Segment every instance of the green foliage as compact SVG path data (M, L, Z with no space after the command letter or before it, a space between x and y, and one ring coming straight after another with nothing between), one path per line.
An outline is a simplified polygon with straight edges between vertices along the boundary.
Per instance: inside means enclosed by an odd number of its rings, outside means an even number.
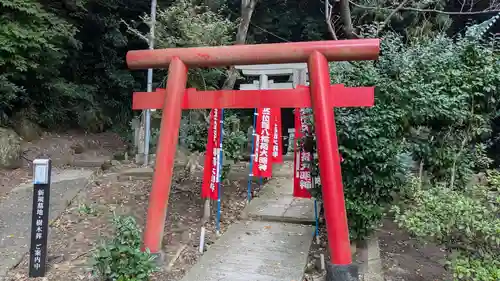
M382 54L378 62L342 63L331 64L331 72L335 83L343 83L347 86L376 86L375 101L376 106L368 109L354 108L340 108L335 110L340 150L344 160L342 164L343 178L351 235L354 239L365 237L377 224L383 213L384 208L390 203L400 187L404 186L409 172L421 163L428 174L431 182L446 182L455 187L464 185L474 171L488 166L490 161L485 154L491 131L491 123L497 114L498 95L500 90L500 58L496 49L490 45L464 39L454 41L443 36L424 38L406 43L398 36L389 33L382 42Z
M179 0L167 8L158 10L157 17L156 32L155 36L156 46L160 48L178 47L214 46L231 44L236 26L236 24L223 17L219 14L212 11L206 6L202 5L197 5L194 1L186 0ZM151 19L146 15L143 20L148 23Z
M459 280L495 281L500 279L500 264L499 257L490 257L472 258L462 255L451 262L451 267L454 273L454 277Z
M97 211L93 206L83 203L79 205L77 210L80 215L88 215L92 216L97 215Z
M155 35L155 47L160 48L210 46L231 44L237 24L222 16L220 12L215 12L206 6L190 0L176 1L165 9L159 9L156 16ZM206 147L209 113L205 110L192 110L183 114L180 131L180 143L192 151L204 152ZM189 70L188 86L203 90L211 90L220 88L226 74L218 69L195 68ZM237 150L240 145L242 132L227 130L223 146L228 148L225 155L232 159L240 159ZM128 29L130 33L143 38L149 38L137 29L142 23L132 22ZM146 15L141 18L143 24L150 24L151 18ZM234 123L230 117L225 117L225 122ZM225 9L224 5L217 5L221 9ZM159 74L165 76L166 72Z
M237 115L235 115L234 111L228 110L224 110L224 128L223 151L224 155L226 159L230 159L236 162L242 160L243 154L243 150L248 140L246 133L240 130L240 120Z
M192 152L204 152L206 148L207 137L208 135L209 120L206 119L205 116L201 116L194 111L190 111L183 115L181 120L180 133L180 142L183 146L187 148Z
M93 261L93 273L104 280L109 281L113 280L120 281L144 281L149 280L149 275L157 270L154 261L154 257L148 251L144 252L140 250L141 244L141 232L133 217L122 217L114 216L113 221L116 230L115 237L111 240L99 247L94 254Z
M61 64L60 60L64 58L66 54L61 50L75 33L75 28L55 15L47 12L43 8L37 1L23 0L0 0L0 6L2 9L2 13L0 17L0 40L1 66L5 73L12 73L12 78L16 78L12 72L26 73L33 70L38 70L41 72L49 72L48 67Z
M190 111L181 119L180 136L180 143L191 151L194 152L205 152L206 147L209 123L208 124L209 114L204 115L199 111ZM248 140L246 135L240 128L240 119L237 111L231 110L224 110L224 119L223 124L224 128L223 145L223 151L225 159L229 159L237 162L241 160L243 156L243 150ZM228 168L224 164L222 176L224 179L225 172Z
M490 19L483 22L479 24L474 25L470 27L466 30L466 36L472 39L481 39L486 33L500 18L500 13L498 13L498 14Z
M132 89L136 83L129 71L123 68L125 53L129 47L135 46L120 32L120 17L125 14L134 17L134 1L76 1L69 3L65 1L0 0L0 33L0 114L9 116L21 109L26 109L27 117L50 128L79 127L92 131L101 131L107 127L116 123L125 124L131 114L130 103Z
M377 29L382 28L381 24L388 19L387 25L382 30L390 30L411 38L418 38L435 35L446 31L452 24L452 18L448 15L441 13L424 12L420 11L404 9L395 11L397 6L403 1L381 0L360 0L355 2L362 6L352 5L351 13L355 24L359 26L366 24L377 24ZM447 5L449 1L445 0L427 0L423 1L408 1L403 7L424 10L428 9L441 11L448 10ZM388 18L392 13L392 17Z
M248 140L247 136L244 132L240 130L240 120L237 114L237 111L231 110L224 110L224 127L223 134L224 132L223 145L223 152L225 160L231 160L235 163L242 160L243 156L243 151ZM222 168L221 176L221 180L227 179L231 168L231 164L223 163Z
M232 39L236 28L236 23L211 10L206 5L198 5L196 1L188 0L174 1L176 2L164 9L160 8L157 12L155 30L155 48L162 48L185 47L209 46L228 45L232 43ZM223 71L216 69L208 69L196 68L189 70L189 76L188 81L189 87L206 90L213 89L217 89L225 76ZM129 32L143 38L148 38L148 35L143 35L140 31L135 28L141 24L133 21L132 24L133 27L129 27ZM143 23L150 24L151 20L149 16L146 15L141 18Z
M300 41L305 41L331 39L326 25L322 11L324 8L324 2L319 1L297 0L289 0L285 1L259 1L252 18L252 24L249 30L248 42L256 43L265 42L271 43L289 41L293 42ZM239 7L230 6L231 12L238 9ZM240 4L237 0L233 5L238 5Z
M149 11L149 2L132 0L111 0L109 1L75 1L80 4L70 8L66 5L58 6L57 1L51 1L50 6L62 16L65 12L68 20L74 22L79 29L75 39L79 41L79 48L74 50L66 61L63 74L66 79L73 81L80 86L88 85L83 92L92 97L90 105L76 109L78 126L93 131L100 131L110 127L117 127L126 126L132 116L131 103L132 91L141 89L141 84L146 82L144 72L131 72L126 68L125 59L126 52L131 49L147 48L146 44L133 36L129 35L121 21L125 20L136 19L142 14Z
M499 184L500 174L497 170L488 173L488 183L484 185L476 185L464 187L460 189L453 189L441 184L437 184L423 187L422 182L415 178L402 190L402 199L398 206L393 207L396 221L415 236L443 244L452 252L451 267L457 280L498 280L500 276L499 264L500 256L500 219L498 215L500 204Z
M48 104L37 109L42 122L52 120L63 120L63 116L72 105L86 99L86 97L74 97L69 93L65 92L66 88L74 89L75 85L59 77L59 68L68 54L68 49L74 47L73 37L76 30L71 24L53 14L46 11L37 1L25 0L0 0L0 7L2 11L0 18L0 112L11 115L21 107L28 108L34 108L46 102ZM58 110L58 114L54 113L58 105L65 105Z

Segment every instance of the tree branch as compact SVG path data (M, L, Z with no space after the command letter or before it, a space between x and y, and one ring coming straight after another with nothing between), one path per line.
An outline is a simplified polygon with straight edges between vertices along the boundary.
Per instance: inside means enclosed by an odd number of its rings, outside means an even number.
M284 42L290 42L290 41L282 37L278 36L278 35L267 30L250 22L250 25L260 30L261 31L266 33L277 38L278 39L282 40Z
M149 39L143 34L137 30L133 28L126 22L122 19L121 22L127 27L127 31L132 34L143 40L147 43L149 44Z
M380 26L379 26L377 31L377 35L381 32L390 21L393 16L402 9L403 9L404 5L405 5L411 0L404 0L397 8L393 10Z
M461 0L463 1L461 7L460 12L463 12L466 2L466 0Z
M334 25L332 22L333 7L332 6L329 2L329 0L324 0L325 2L325 19L328 29L334 40L338 40L338 38L336 34Z
M401 8L400 11L412 11L428 13L436 13L450 15L473 15L484 14L500 12L500 9L490 10L477 11L461 12L451 12L432 9L422 9L410 7L404 7L406 8ZM378 7L365 6L360 4L358 4L352 1L349 1L353 6L364 9L379 10L392 11L393 9L392 8Z
M239 25L236 37L235 45L245 44L246 42L247 35L250 24L251 18L258 0L241 0L241 21ZM234 66L230 66L227 77L223 85L223 89L233 89L235 84L238 77L238 72Z

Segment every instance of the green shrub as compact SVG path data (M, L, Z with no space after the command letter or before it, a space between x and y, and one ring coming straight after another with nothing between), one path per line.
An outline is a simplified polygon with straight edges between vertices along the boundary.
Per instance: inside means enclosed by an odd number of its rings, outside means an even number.
M154 258L148 251L144 252L140 250L141 244L141 232L133 217L113 217L113 223L116 229L115 237L100 246L94 254L93 261L93 273L105 281L135 281L148 280L150 274L157 270L155 265Z
M225 157L232 160L236 162L241 161L243 157L243 151L245 146L248 142L247 134L240 129L240 120L235 113L235 111L225 110L224 121L224 129L223 150Z
M335 113L340 152L344 160L341 165L351 237L355 239L362 239L378 225L385 208L389 206L400 187L405 185L410 171L418 170L421 163L431 182L447 182L453 186L463 186L474 172L488 167L491 162L485 154L491 142L491 123L497 115L497 102L500 92L500 57L497 48L492 44L459 38L455 40L442 36L423 38L408 42L401 37L389 33L382 41L380 59L375 62L331 63L332 83L341 83L347 86L375 86L375 106L370 108L336 108ZM320 197L320 184L314 195Z
M500 261L498 255L496 257L476 257L472 258L462 255L455 259L451 264L452 271L454 272L454 277L459 280L490 281L495 281L500 280Z
M457 280L476 280L480 281L499 280L500 276L500 219L498 215L500 205L499 186L500 173L496 171L488 173L488 183L483 185L475 185L458 189L451 189L448 184L437 184L429 186L422 185L420 181L415 178L412 182L403 189L401 202L392 208L399 226L405 228L412 234L418 237L442 244L450 251L450 265Z

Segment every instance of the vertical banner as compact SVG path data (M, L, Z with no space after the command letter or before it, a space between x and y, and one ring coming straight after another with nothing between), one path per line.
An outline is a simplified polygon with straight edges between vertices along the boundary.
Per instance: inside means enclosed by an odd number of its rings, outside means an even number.
M220 140L220 132L221 128L220 117L220 109L212 109L210 116L210 123L208 133L208 137L205 156L204 166L204 170L202 186L202 193L201 191L202 198L209 198L213 200L218 200L218 187L220 168Z
M33 174L34 180L32 216L31 235L30 257L29 268L29 277L44 277L46 270L47 244L49 212L50 187L51 177L51 163L50 159L35 159L33 162Z
M256 133L255 142L254 157L253 176L258 177L272 177L272 136L273 130L271 127L272 123L271 115L272 117L272 112L271 108L259 108L256 123Z
M282 163L283 161L283 155L282 136L281 113L281 109L279 108L273 108L271 114L272 112L273 130L273 141L272 158L272 162L275 163Z
M309 127L305 121L306 114L304 109L295 108L295 129L294 170L294 185L293 196L303 198L311 198L309 190L312 186L312 181L311 172L309 164L312 159L310 152L304 150L299 143L301 138L304 136L304 132L309 132Z

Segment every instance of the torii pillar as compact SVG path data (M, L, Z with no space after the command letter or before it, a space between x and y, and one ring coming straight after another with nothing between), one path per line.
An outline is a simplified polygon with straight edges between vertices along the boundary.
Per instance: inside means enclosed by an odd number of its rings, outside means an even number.
M373 88L347 88L342 85L330 85L328 61L349 61L374 60L378 58L380 46L380 39L347 40L268 44L191 48L182 48L130 51L127 54L127 63L130 69L170 68L165 92L149 93L136 104L134 100L134 109L153 105L163 109L155 171L150 198L144 241L144 247L156 254L160 251L170 190L174 159L179 132L182 109L217 108L244 108L277 107L281 108L312 107L316 126L317 147L323 195L324 207L331 261L327 266L327 281L351 281L358 280L357 269L352 263L338 147L333 107L338 106L373 106ZM286 63L304 63L308 65L310 86L289 90L233 91L207 91L202 93L186 89L188 67L217 67L235 65L271 64Z

